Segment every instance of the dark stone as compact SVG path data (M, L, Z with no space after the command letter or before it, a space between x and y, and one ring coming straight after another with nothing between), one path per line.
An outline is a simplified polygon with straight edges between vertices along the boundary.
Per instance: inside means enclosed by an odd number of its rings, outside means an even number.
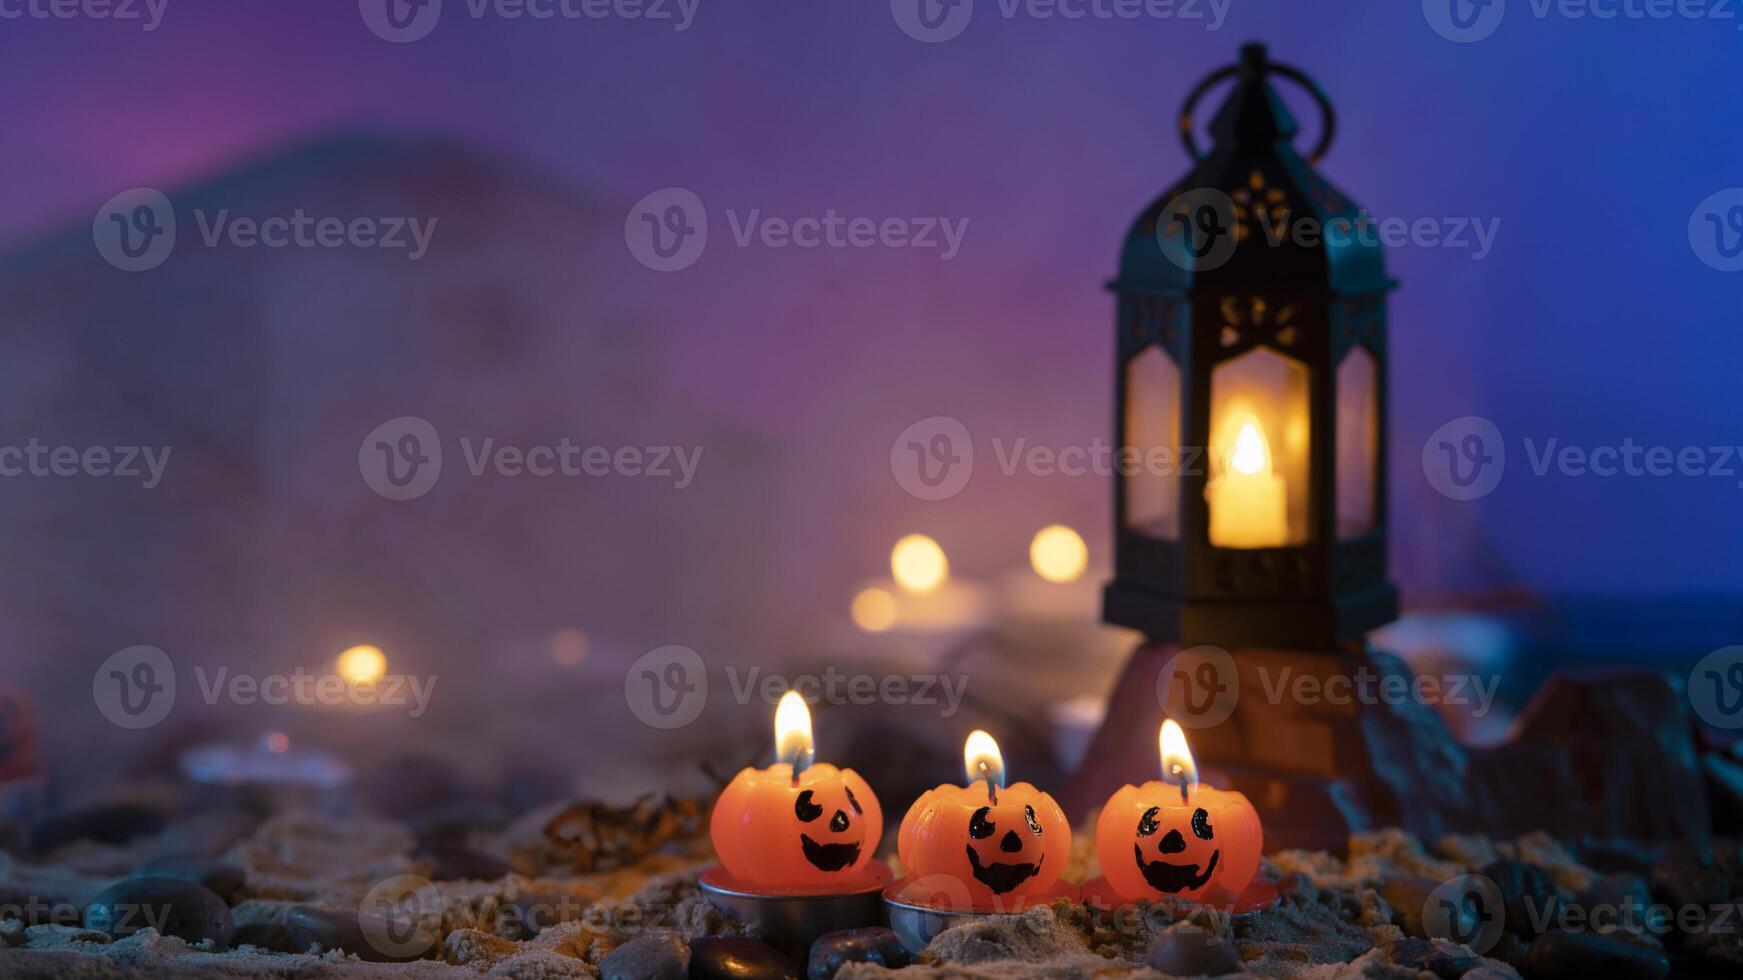
M1720 866L1713 845L1685 842L1669 847L1653 867L1650 878L1654 893L1671 906L1709 906L1728 901L1735 891L1730 876Z
M137 804L109 804L78 808L47 817L32 829L32 843L36 854L42 855L79 840L91 840L111 844L123 844L140 837L158 833L166 824L165 814L155 808Z
M516 939L528 939L555 924L581 919L590 903L576 895L563 893L523 892L501 909L499 927L504 935Z
M124 879L100 893L85 910L85 927L119 939L148 927L155 928L161 935L174 936L195 945L210 939L218 947L228 946L234 926L229 910L222 898L204 886L184 878L156 875Z
M498 830L508 822L510 816L500 805L490 800L474 797L448 803L412 816L405 821L424 845L464 845L469 835L474 831Z
M1528 961L1529 976L1546 980L1661 980L1669 973L1669 962L1663 954L1645 946L1584 932L1551 931L1537 938L1531 945Z
M831 980L844 965L851 962L873 963L893 969L908 966L912 957L893 930L882 927L866 927L831 932L818 937L812 945L809 954L807 971L809 980Z
M1538 935L1554 921L1560 906L1559 893L1552 878L1542 869L1529 863L1512 860L1495 861L1481 870L1481 874L1497 886L1505 906L1507 930L1521 936L1530 937Z
M250 836L258 827L260 820L256 815L237 809L198 811L176 819L165 827L156 845L158 854L218 858L236 843Z
M231 907L249 896L245 872L238 866L214 859L188 855L167 855L149 859L136 870L135 876L161 875L178 878L199 883L220 896Z
M1380 948L1389 962L1405 969L1430 972L1444 980L1456 980L1482 964L1482 958L1463 946L1447 941L1407 938L1382 945Z
M1583 909L1589 923L1594 910L1605 910L1604 915L1618 927L1633 924L1638 928L1646 925L1647 911L1652 904L1652 898L1645 879L1635 874L1622 873L1605 875L1595 880L1576 900L1576 904Z
M247 945L274 952L285 953L300 953L305 951L306 947L298 948L294 941L294 937L290 929L282 923L259 922L238 925L232 934L231 945L236 948Z
M1382 881L1379 890L1382 898L1392 910L1392 921L1399 926L1411 937L1422 939L1435 938L1429 935L1423 915L1425 907L1434 891L1442 884L1437 880L1420 876L1407 875ZM1452 924L1454 935L1470 935L1476 925L1474 912L1462 904L1456 909L1460 920Z
M1708 836L1711 824L1705 778L1697 755L1688 703L1680 684L1662 673L1627 669L1606 669L1552 674L1517 718L1514 736L1505 744L1471 755L1470 792L1480 814L1479 830L1497 839L1541 830L1568 840L1585 836L1654 839L1698 839Z
M772 947L756 940L733 936L711 936L695 939L690 943L691 957L689 971L689 980L798 980L802 972L798 964Z
M385 760L371 769L354 783L368 807L401 821L417 819L418 815L437 811L456 800L476 797L456 767L442 759L422 754L401 754Z
M0 851L17 857L27 857L31 854L30 841L30 829L27 823L18 818L9 816L0 816Z
M1146 962L1153 969L1172 976L1215 976L1243 972L1243 961L1232 940L1196 925L1183 922L1171 925L1160 936L1147 954Z
M1643 841L1608 838L1587 838L1574 845L1574 852L1582 865L1602 873L1631 873L1649 877L1653 868L1666 851L1667 846Z
M338 950L354 954L368 962L407 962L423 958L437 946L437 939L419 926L391 923L379 917L360 913L356 910L338 910L299 904L286 914L285 925L290 934L290 943L297 951L306 951L312 946L321 951Z
M690 970L691 951L679 934L671 932L659 932L639 936L607 953L599 963L599 980L685 980Z
M427 867L430 880L437 881L477 880L484 881L496 881L512 872L507 862L495 856L456 843L439 843L418 848L413 856Z

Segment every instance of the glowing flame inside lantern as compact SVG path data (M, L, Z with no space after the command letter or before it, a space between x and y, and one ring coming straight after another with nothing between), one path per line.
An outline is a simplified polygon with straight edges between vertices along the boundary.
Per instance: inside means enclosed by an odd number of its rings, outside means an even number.
M1000 750L995 740L986 731L976 729L965 740L964 753L965 773L970 784L983 779L987 781L989 799L996 800L996 791L1005 786L1005 770Z
M778 704L775 719L775 732L778 761L790 764L793 768L793 777L796 782L800 773L810 766L815 757L810 713L802 697L796 691L788 690Z
M1163 781L1181 786L1182 800L1187 798L1191 788L1196 786L1198 779L1197 769L1181 726L1171 718L1163 722L1159 735L1159 747Z
M376 683L386 674L387 660L383 652L377 647L369 645L357 645L346 650L336 659L336 672L352 685L364 685Z
M1268 471L1270 467L1269 451L1264 436L1255 422L1249 420L1243 424L1237 435L1229 464L1238 472L1247 475L1253 475Z

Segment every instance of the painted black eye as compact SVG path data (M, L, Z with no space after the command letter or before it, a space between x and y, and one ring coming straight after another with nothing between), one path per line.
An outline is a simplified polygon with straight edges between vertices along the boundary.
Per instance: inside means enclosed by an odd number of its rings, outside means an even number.
M1160 825L1156 818L1160 807L1151 807L1142 814L1137 830L1139 836L1151 836L1159 830Z
M1038 821L1036 813L1032 806L1025 806L1025 819L1031 831L1038 837L1043 835L1043 830Z
M850 788L843 787L847 798L851 807L856 814L863 814L863 810Z
M1214 836L1214 830L1210 825L1207 810L1200 808L1195 810L1191 822L1193 833L1201 840L1211 840Z
M838 833L847 830L849 826L849 819L844 811L840 810L836 810L829 824L830 830Z
M987 818L991 808L983 806L973 813L969 827L969 833L972 839L984 839L993 835L997 828Z
M795 804L795 813L799 820L808 823L814 821L822 815L824 808L813 802L814 790L805 790L798 797Z

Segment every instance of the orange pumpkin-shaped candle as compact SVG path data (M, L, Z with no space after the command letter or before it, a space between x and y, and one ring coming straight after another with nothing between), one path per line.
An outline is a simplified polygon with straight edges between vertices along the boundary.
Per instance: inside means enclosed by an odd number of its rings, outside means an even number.
M765 769L746 768L737 774L715 803L710 826L712 842L725 870L742 885L770 892L826 894L863 887L866 867L873 861L883 830L882 808L868 784L853 769L840 769L825 763L814 764L809 712L802 698L791 690L782 697L776 712L777 763Z
M977 730L970 735L964 749L969 786L941 785L923 794L908 811L899 830L898 853L909 880L940 885L937 890L979 906L1049 895L1064 868L1071 846L1071 827L1055 799L1026 782L1005 786L1002 760L996 743L987 733Z
M1257 813L1243 794L1201 785L1182 728L1171 719L1165 721L1159 738L1164 780L1124 786L1110 797L1101 813L1096 830L1097 854L1108 882L1124 899L1157 898L1168 895L1215 902L1232 901L1250 884L1259 866L1263 833Z

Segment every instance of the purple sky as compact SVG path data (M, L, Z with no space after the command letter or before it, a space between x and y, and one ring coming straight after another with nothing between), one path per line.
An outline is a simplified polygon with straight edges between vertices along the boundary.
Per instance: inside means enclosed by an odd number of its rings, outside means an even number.
M883 0L703 0L688 31L644 21L474 19L465 0L449 0L427 39L390 45L369 32L355 3L169 1L156 31L116 22L0 19L0 243L27 244L36 232L86 224L98 203L128 186L177 187L251 156L336 128L446 133L525 161L621 210L655 188L685 186L705 200L726 241L725 212L965 217L971 222L963 255L714 248L696 269L668 278L626 263L625 282L662 314L718 323L671 370L721 414L799 443L839 442L866 469L867 496L896 493L876 455L909 421L937 414L1057 442L1089 438L1106 428L1111 303L1101 290L1128 219L1186 168L1171 125L1182 92L1252 37L1317 77L1341 110L1341 137L1322 169L1377 216L1500 221L1492 252L1478 262L1467 249L1404 247L1389 258L1402 287L1392 306L1396 536L1423 588L1525 583L1560 589L1661 592L1743 588L1743 479L1533 477L1522 439L1593 447L1633 440L1674 447L1743 443L1734 385L1743 357L1743 276L1703 266L1686 237L1691 212L1708 195L1743 182L1743 138L1732 119L1743 82L1739 21L1574 19L1515 0L1492 38L1460 45L1436 35L1416 2L1321 3L1233 1L1219 31L1200 20L1048 20L980 0L967 31L944 44L921 44L902 33ZM1427 488L1417 454L1441 423L1466 414L1490 417L1508 437L1509 481L1483 501L1453 504ZM988 417L966 393L991 384L1018 386L1032 395L1016 418ZM1422 555L1466 549L1495 557L1501 573L1426 569ZM1059 507L1099 535L1101 494L1073 491ZM910 522L891 518L866 536L882 541Z

